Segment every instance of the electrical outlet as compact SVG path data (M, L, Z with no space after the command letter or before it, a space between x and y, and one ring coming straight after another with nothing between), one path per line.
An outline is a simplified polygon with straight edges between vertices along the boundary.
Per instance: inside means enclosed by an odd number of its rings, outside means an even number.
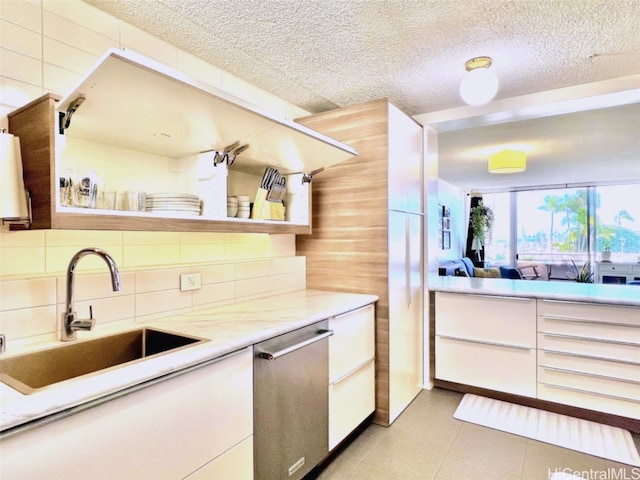
M189 274L182 274L180 277L180 287L181 291L187 291L196 290L201 288L201 273L191 273Z

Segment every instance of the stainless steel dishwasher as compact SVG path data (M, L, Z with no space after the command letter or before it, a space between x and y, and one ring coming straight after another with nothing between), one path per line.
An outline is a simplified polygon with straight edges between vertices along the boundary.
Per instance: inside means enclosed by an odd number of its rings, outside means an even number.
M334 333L328 330L328 321L322 321L271 339L256 345L254 351L254 479L259 480L299 480L319 463L328 454L328 337Z

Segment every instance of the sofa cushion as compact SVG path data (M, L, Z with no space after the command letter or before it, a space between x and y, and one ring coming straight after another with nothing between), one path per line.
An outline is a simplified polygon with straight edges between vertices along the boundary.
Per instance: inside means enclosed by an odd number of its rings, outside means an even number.
M523 277L521 273L517 268L511 267L500 266L499 269L500 269L500 273L502 278L511 279L523 279Z
M467 271L468 276L472 277L475 274L474 269L475 268L473 263L471 259L467 257L464 257L460 259L463 263Z
M474 268L474 275L475 277L484 278L501 278L500 270L497 268L476 268L478 267Z

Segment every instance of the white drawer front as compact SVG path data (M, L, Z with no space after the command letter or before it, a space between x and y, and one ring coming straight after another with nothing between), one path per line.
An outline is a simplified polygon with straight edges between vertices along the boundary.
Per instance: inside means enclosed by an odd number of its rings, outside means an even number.
M214 479L221 480L253 480L253 435L239 444L210 462L200 469L188 476L185 480L210 480Z
M561 371L543 367L538 367L538 382L548 384L566 387L577 390L619 398L637 401L640 409L640 383L612 378L596 376L596 375L571 372L567 371Z
M564 336L557 334L552 334L538 333L538 348L542 350L560 352L572 353L599 358L625 361L635 363L640 363L640 349L637 345L618 342L604 341Z
M374 361L372 360L339 382L329 386L329 450L333 449L365 419L375 410L375 372Z
M635 401L602 396L597 394L573 390L560 386L547 385L540 383L538 385L538 398L542 400L552 401L558 403L592 410L636 419L640 419L640 403Z
M640 383L640 364L592 358L585 356L580 356L573 354L558 353L541 350L538 351L538 366L551 367L560 369L621 379Z
M329 338L329 374L330 382L334 381L373 357L375 352L375 327L374 306L371 305L329 319L329 328L334 330L334 335Z
M620 323L640 326L640 307L620 306L588 303L548 300L538 300L538 316L562 317L576 319L592 320L611 323Z
M464 295L436 292L436 335L442 335L495 342L535 348L536 312L536 300L506 297Z
M635 326L624 324L615 324L608 322L604 322L588 320L574 320L568 318L542 316L538 318L538 331L548 333L558 333L572 336L615 341L640 345L640 323Z
M440 337L436 337L436 378L453 382L531 397L536 397L536 350L497 346Z
M623 265L619 264L613 265L612 264L600 263L598 266L598 271L601 273L629 273L633 270L631 265Z

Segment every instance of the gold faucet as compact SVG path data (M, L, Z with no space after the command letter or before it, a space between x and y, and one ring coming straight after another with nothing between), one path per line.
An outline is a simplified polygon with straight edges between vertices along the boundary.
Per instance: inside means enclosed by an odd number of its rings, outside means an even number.
M103 250L96 248L85 248L76 253L72 258L68 266L66 280L66 306L65 311L62 316L61 333L61 341L72 341L76 339L76 331L81 330L85 331L92 329L95 323L91 306L89 307L90 315L90 319L76 319L77 314L73 309L73 300L74 272L80 258L90 254L94 254L102 258L107 264L110 272L113 291L120 291L120 276L115 262L112 257Z

